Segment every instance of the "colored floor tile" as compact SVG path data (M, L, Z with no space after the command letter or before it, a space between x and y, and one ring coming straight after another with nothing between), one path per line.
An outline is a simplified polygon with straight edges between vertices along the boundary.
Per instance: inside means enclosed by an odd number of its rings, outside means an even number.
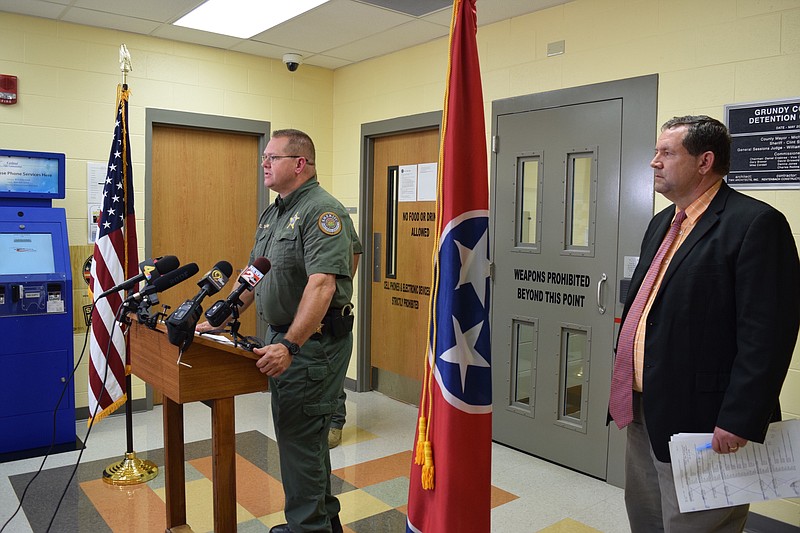
M28 458L0 464L0 484L5 483L9 490L0 490L0 525L7 520L25 491L22 509L4 532L87 531L94 533L160 533L166 529L166 517L161 413L158 409L136 415L138 439L146 445L139 445L138 456L159 465L159 476L145 484L125 487L110 486L102 481L103 470L123 455L108 452L124 444L124 416L105 419L87 443L86 454L76 468L77 452L65 452L49 458L46 466L28 488L39 464ZM348 393L348 418L340 448L332 452L332 487L343 505L340 515L345 533L401 533L405 531L409 478L417 410L376 393ZM494 444L492 470L503 474L493 481L491 492L492 533L524 532L569 533L625 533L627 529L621 491L602 482L565 470L560 486L565 497L563 504L554 503L554 493L543 503L541 486L530 482L541 477L540 466L548 476L560 471L556 466ZM267 533L272 526L285 522L278 452L268 415L264 415L268 397L261 393L236 398L237 531L243 533ZM185 466L187 521L193 533L210 533L213 529L213 493L209 409L201 404L185 405ZM580 489L593 491L597 513L580 506L580 516L569 510L577 507L571 497ZM391 413L391 423L387 422L386 413Z

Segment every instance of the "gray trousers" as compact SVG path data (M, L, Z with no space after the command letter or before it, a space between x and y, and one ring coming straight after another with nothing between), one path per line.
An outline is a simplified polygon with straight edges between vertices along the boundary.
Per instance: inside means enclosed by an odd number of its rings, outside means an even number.
M284 514L293 533L331 532L331 520L340 512L340 502L331 493L331 466L327 440L332 414L336 409L338 397L342 390L352 348L352 333L338 339L327 336L306 342L285 372L276 378L269 378L272 412L280 459L281 478L285 496ZM272 331L271 343L281 338Z
M658 460L653 453L648 434L642 408L642 394L634 392L634 420L627 428L626 465L625 470L625 502L632 533L649 533L661 531L668 533L731 533L743 531L750 505L744 505L680 514L671 465Z

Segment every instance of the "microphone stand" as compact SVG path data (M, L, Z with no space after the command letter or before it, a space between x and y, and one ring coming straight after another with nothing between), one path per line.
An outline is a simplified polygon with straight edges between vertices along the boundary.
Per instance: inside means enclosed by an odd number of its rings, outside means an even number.
M247 337L243 336L238 333L240 325L239 318L239 306L235 304L232 308L232 319L229 323L230 334L234 344L234 347L241 347L251 352L253 348L259 348L264 346L263 341L260 340L253 337Z
M165 304L163 306L163 311L159 311L155 313L150 313L150 307L154 304L159 303L156 298L145 298L139 305L136 311L138 322L152 330L155 330L158 324L163 321L167 317L170 306Z
M243 340L238 332L240 327L238 305L234 304L232 307L232 319L229 324L230 332L232 339L234 343L234 347L238 347L240 342Z

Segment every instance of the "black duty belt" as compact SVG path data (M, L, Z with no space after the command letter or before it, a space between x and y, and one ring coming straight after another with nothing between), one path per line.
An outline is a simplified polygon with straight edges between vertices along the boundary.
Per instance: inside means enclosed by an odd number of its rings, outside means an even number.
M336 338L342 337L352 331L354 322L354 316L352 313L352 304L339 308L329 308L323 318L317 330L310 338L318 339L325 335L329 334ZM270 328L274 331L280 333L286 333L289 329L291 324L281 325L270 324Z

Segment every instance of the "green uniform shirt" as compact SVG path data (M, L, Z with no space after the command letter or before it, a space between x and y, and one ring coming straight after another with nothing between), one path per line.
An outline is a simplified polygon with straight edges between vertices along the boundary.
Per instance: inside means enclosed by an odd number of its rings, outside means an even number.
M342 204L320 186L316 178L312 178L285 198L279 198L261 214L250 259L251 264L257 257L263 256L271 261L271 269L255 288L256 310L259 318L270 324L283 326L292 323L310 275L317 273L333 274L337 277L336 290L329 307L336 308L342 307L351 302L353 287L352 278L353 254L361 251L361 245L353 229L352 221Z

